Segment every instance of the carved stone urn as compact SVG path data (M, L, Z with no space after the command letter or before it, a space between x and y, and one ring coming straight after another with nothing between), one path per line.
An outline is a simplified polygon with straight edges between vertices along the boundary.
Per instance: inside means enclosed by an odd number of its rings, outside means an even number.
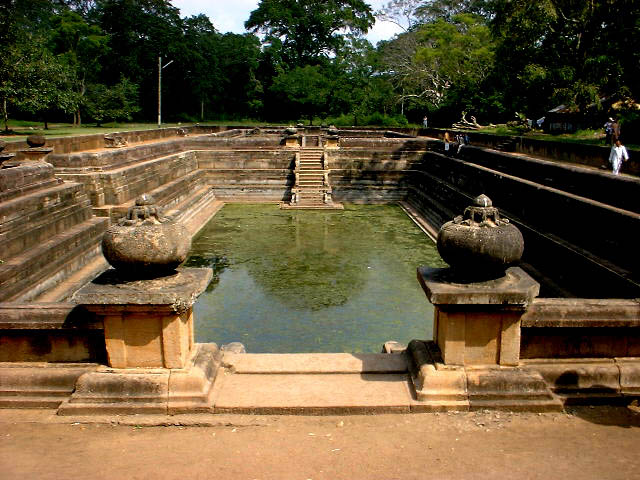
M187 257L191 244L191 237L185 227L171 219L163 216L160 208L156 206L152 196L145 194L136 199L135 204L129 211L127 216L107 230L102 241L103 255L122 277L142 279L170 275Z
M522 235L518 228L506 219L500 218L498 209L492 206L492 201L483 193L474 200L474 204L466 208L462 216L458 216L443 225L439 232L437 240L437 248L442 258L449 264L460 279L474 281L503 277L506 268L518 262L523 254L524 242Z

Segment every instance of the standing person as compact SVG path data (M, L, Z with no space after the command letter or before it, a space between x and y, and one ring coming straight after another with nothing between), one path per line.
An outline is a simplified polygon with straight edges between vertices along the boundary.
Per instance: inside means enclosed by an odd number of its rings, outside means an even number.
M444 144L445 152L448 152L450 147L451 138L449 132L447 131L445 131L444 136Z
M618 139L611 149L609 160L612 166L612 170L615 175L618 175L623 161L626 161L630 158L626 149Z
M425 128L425 130L428 126L428 119L426 115L423 118L423 128Z
M612 145L611 136L612 138L614 119L610 117L606 123L604 124L605 138L605 144L608 145Z
M621 133L621 127L617 119L615 119L612 125L612 134L611 139L612 145L616 144L616 142L620 139Z

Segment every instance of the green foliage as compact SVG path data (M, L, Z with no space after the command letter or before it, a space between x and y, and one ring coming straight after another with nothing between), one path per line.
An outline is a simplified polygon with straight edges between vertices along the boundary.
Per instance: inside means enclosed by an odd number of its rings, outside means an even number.
M204 14L184 19L170 0L9 0L0 3L0 35L5 45L0 61L0 106L7 126L9 112L28 118L60 119L73 113L77 126L82 113L90 113L100 122L110 118L157 118L158 57L172 64L162 71L163 118L184 120L256 118L267 119L331 118L338 124L397 126L407 119L418 123L426 113L432 124L451 124L466 110L483 124L512 118L515 110L535 119L562 102L576 111L603 109L619 99L640 97L640 49L628 47L640 44L640 2L629 0L596 0L581 2L574 0L389 0L376 15L401 25L405 32L374 47L360 36L372 26L374 17L365 0L261 0L245 24L252 32L265 34L262 41L254 34L219 33ZM638 128L632 108L624 132Z
M346 30L355 34L365 32L374 24L374 18L369 5L362 0L262 0L256 10L252 11L244 26L249 30L265 34L266 43L277 45L286 64L291 67L314 63L335 53L343 46L343 37L341 33Z
M123 76L118 83L112 86L108 87L102 84L93 84L88 86L85 107L88 114L96 122L98 126L102 123L108 121L114 121L131 120L134 113L138 112L139 108L137 104L138 86Z
M303 116L311 120L316 116L321 115L327 111L330 88L330 81L321 67L317 65L313 66L308 65L303 67L298 67L288 72L283 72L274 78L271 90L280 96L284 108L293 113L293 118L299 118Z

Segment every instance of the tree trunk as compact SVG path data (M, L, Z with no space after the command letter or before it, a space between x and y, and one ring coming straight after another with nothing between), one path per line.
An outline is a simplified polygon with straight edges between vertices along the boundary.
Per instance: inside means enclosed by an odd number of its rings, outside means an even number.
M45 116L44 119L44 130L48 130L49 129L48 124L47 118Z
M5 128L5 132L8 133L9 131L8 125L8 121L7 102L6 97L4 97L3 100L3 117Z

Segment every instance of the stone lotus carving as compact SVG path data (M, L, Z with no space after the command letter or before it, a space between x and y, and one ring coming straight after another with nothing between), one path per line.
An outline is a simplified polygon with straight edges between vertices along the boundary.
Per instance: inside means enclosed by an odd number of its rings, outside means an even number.
M191 237L186 228L172 219L163 216L160 207L156 206L152 196L144 194L136 199L135 204L129 211L126 217L120 220L116 225L112 225L105 233L102 243L103 254L109 263L123 276L138 278L151 278L171 274L187 257L191 244Z
M517 227L500 217L498 209L492 206L491 200L484 194L476 198L473 205L466 208L463 216L458 216L443 225L438 234L437 247L442 258L462 277L471 279L496 278L503 275L506 268L518 262L522 255L524 248L524 241L521 233Z

